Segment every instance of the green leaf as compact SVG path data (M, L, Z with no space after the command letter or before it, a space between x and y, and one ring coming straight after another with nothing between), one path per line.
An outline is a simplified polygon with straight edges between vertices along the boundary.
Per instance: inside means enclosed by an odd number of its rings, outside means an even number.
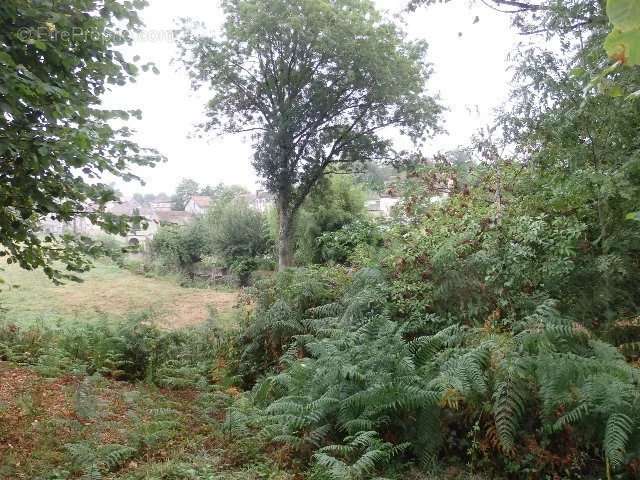
M632 212L628 214L627 214L626 218L629 220L631 220L640 221L640 211L638 212Z
M586 71L584 68L580 67L576 67L570 71L570 75L577 78L580 78L586 75Z
M46 50L47 48L47 47L46 43L40 40L34 40L32 43L37 49L42 50Z
M15 63L13 59L8 53L0 51L0 63L10 66L15 66Z
M608 55L615 60L623 64L631 66L636 65L640 65L640 29L624 32L620 30L616 29L609 34L606 39L604 45Z
M635 30L640 28L640 1L636 0L607 0L607 14L611 22L615 27L617 29L623 32Z
M625 92L623 88L619 85L615 84L608 89L607 94L612 97L621 97L625 95Z
M137 66L135 64L131 63L126 63L124 69L125 67L125 70L128 74L133 76L137 75L139 70Z

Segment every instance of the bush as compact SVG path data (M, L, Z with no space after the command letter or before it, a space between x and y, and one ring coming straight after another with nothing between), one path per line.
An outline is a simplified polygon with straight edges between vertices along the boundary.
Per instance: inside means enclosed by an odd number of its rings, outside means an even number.
M275 442L284 443L312 462L321 477L350 480L385 475L413 463L428 471L436 463L469 464L493 477L580 478L635 478L640 460L640 373L638 361L638 247L637 225L623 218L638 200L635 188L620 194L626 184L615 171L607 179L620 185L608 193L616 216L606 220L591 208L606 185L588 186L594 175L563 179L558 173L505 165L500 172L505 188L497 203L494 166L465 166L459 176L453 168L442 174L417 170L411 180L419 187L405 198L404 216L394 220L383 238L388 249L380 271L368 269L349 276L341 288L329 291L324 273L332 270L291 272L252 292L256 307L241 338L241 370L251 373L245 380L258 381L251 394L252 409L244 407L245 418ZM364 240L368 229L355 227L353 242L347 227L322 239L342 256ZM441 187L445 179L450 196L434 201L426 185ZM604 220L609 243L601 245ZM299 274L301 286L291 279Z
M187 226L165 226L160 229L154 238L152 245L152 255L159 263L189 276L187 283L193 283L194 272L202 265L212 268L219 268L231 271L238 276L240 284L244 286L248 284L251 273L261 265L273 264L268 257L273 253L272 249L273 243L269 235L265 216L260 212L250 207L245 200L225 198L212 206L206 216Z
M237 199L215 204L208 212L203 222L207 232L211 252L224 260L227 266L231 266L235 262L241 259L251 259L260 257L272 251L273 242L270 238L265 215L254 209L244 199Z
M310 309L337 300L350 282L349 278L345 270L341 268L314 267L303 269L292 269L258 281L247 293L249 302L255 306L249 313L240 330L235 342L239 356L234 367L235 374L241 376L245 385L249 386L276 365L284 351L293 338L308 331L307 316Z
M351 223L359 221L366 222L365 195L362 189L353 183L353 179L348 176L338 176L338 178L331 178L323 180L319 185L315 187L305 201L297 216L295 236L296 248L296 260L300 265L315 264L321 264L330 260L340 261L332 258L327 258L326 254L331 252L323 249L319 240L323 235L338 231Z
M368 270L349 276L339 295L314 285L326 286L326 280L314 270L301 271L302 288L284 282L292 277L278 276L283 288L257 288L252 292L256 306L242 337L241 369L251 374L245 380L258 382L251 393L252 408L244 408L245 418L275 442L285 444L313 463L321 478L354 479L386 475L413 463L426 471L438 463L469 464L493 477L578 478L635 478L640 460L640 373L638 359L638 248L637 224L623 219L639 198L616 171L595 185L593 172L577 172L568 180L558 173L505 165L500 172L505 189L496 203L494 166L466 166L462 176L452 170L443 175L417 171L412 179L419 187L405 198L403 217L395 219L383 238L388 251L380 271ZM343 258L353 255L369 230L353 225L322 237L322 243ZM606 187L614 217L605 219L592 208ZM434 201L422 182L441 185L445 178L450 196Z
M637 393L640 385L640 371L628 363L616 349L560 313L550 301L539 305L531 315L521 319L510 333L454 325L431 335L415 336L415 325L392 320L388 286L382 273L368 270L357 274L340 299L310 309L301 317L294 298L309 307L304 289L287 302L277 301L263 314L257 314L252 338L261 340L264 353L281 351L280 369L260 382L252 392L255 410L242 410L276 442L289 444L333 479L366 479L389 470L396 460L412 459L428 468L437 458L468 462L497 474L535 472L537 476L601 476L610 471L630 469L640 453L640 404Z
M211 248L209 243L207 231L199 221L187 226L177 226L171 225L161 227L156 234L152 243L152 251L153 255L159 257L165 265L171 266L181 271L185 271L201 260L206 255L210 254Z
M640 300L638 289L628 288L640 280L638 225L624 219L627 211L640 202L637 193L616 191L614 204L617 210L606 229L609 240L601 245L600 218L591 206L596 202L601 186L590 186L587 172L575 172L572 178L566 179L556 172L542 173L513 165L502 167L502 181L510 187L502 193L502 207L498 210L491 181L495 171L488 167L478 167L475 172L476 184L467 185L451 180L460 186L445 200L430 202L429 192L419 188L406 199L406 221L395 223L387 242L394 247L385 263L393 279L394 298L399 317L410 317L418 321L428 314L435 314L448 324L482 325L486 323L498 328L510 328L514 322L532 313L539 304L549 299L559 299L558 309L588 327L602 331L620 319L635 316ZM427 170L419 180L426 181L433 175ZM431 334L443 325L432 325ZM610 180L619 174L612 172Z
M350 264L356 262L361 262L364 256L373 257L383 244L383 236L380 226L371 221L362 219L345 225L335 232L325 232L317 239L322 261L330 263Z

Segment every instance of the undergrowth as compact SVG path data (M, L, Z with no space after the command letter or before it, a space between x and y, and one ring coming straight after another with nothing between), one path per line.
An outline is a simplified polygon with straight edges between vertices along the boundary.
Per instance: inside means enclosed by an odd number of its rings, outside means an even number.
M64 324L58 327L34 326L23 328L5 323L0 328L0 424L0 478L52 480L73 479L183 479L187 480L260 478L284 480L292 478L281 467L277 456L269 455L265 444L256 439L232 436L225 426L225 413L240 391L232 386L235 380L226 373L224 358L231 355L229 333L217 327L215 316L201 326L175 331L164 331L152 324L147 314L139 314L120 324Z
M24 327L6 323L0 324L0 360L31 366L36 372L49 377L56 377L68 373L92 375L98 373L108 378L131 381L143 380L161 386L174 388L203 387L209 382L213 367L226 343L227 333L217 326L214 316L204 324L190 329L174 330L162 330L151 322L151 314L145 312L131 316L126 322L97 324L77 323L66 323L59 326L35 325Z
M640 370L626 359L623 352L558 310L554 301L545 301L507 330L490 326L475 327L453 324L434 333L423 333L446 321L426 315L422 323L397 319L389 286L382 271L362 270L340 288L341 294L326 297L326 291L311 282L303 294L294 293L297 284L289 279L309 272L288 273L281 281L294 287L287 295L270 296L274 284L258 294L254 322L241 358L246 366L252 358L269 373L258 380L250 394L233 407L228 417L237 435L253 435L257 429L265 439L292 449L297 457L307 460L315 476L339 480L366 479L384 475L404 478L410 468L432 473L444 467L466 464L497 479L503 476L542 478L633 478L640 470Z
M73 413L38 425L36 452L42 452L27 462L33 478L203 479L212 478L284 478L297 474L313 480L352 480L376 478L461 478L475 472L494 478L635 478L640 464L640 372L636 365L635 336L618 322L615 330L592 331L560 310L556 301L546 299L508 327L490 323L480 326L451 322L432 313L420 319L401 317L393 300L395 292L386 272L369 268L354 273L341 267L292 270L263 280L245 293L242 327L231 332L217 328L215 315L204 325L177 331L159 330L144 313L119 324L20 327L4 323L0 329L0 360L31 370L50 382L66 381L65 397ZM18 410L26 423L42 418L48 402L26 390L0 412L5 417ZM15 454L1 466L7 471L22 471ZM123 389L117 402L104 395L109 390ZM620 349L608 342L616 336ZM56 438L64 424L64 440Z

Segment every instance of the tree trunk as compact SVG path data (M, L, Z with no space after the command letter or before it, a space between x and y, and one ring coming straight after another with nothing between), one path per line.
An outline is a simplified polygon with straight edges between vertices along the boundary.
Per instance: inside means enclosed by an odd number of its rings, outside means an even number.
M278 241L278 249L279 271L282 271L289 267L293 266L293 221L294 215L288 208L279 208L278 215L279 222Z

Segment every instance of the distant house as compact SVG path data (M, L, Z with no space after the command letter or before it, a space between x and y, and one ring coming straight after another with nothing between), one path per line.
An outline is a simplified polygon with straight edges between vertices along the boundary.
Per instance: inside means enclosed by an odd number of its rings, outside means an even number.
M193 221L195 214L184 211L172 211L172 202L158 202L144 205L132 199L127 201L111 202L106 205L105 211L112 215L140 216L145 219L137 225L133 224L125 237L116 237L131 246L137 246L146 247L156 234L162 225L173 225L184 226ZM50 215L43 218L40 223L40 228L43 233L60 235L68 233L96 238L107 235L100 227L95 225L86 217L77 217L69 222L60 222Z
M393 209L400 201L400 198L392 196L387 195L383 195L366 201L365 206L366 210L372 215L378 217L390 217Z
M107 205L106 212L116 215L137 216L145 217L139 225L132 225L125 238L127 244L131 246L139 246L146 247L148 243L156 234L159 226L155 215L155 211L148 205L143 205L134 200L130 200L119 202L113 202Z
M150 205L153 210L157 212L162 211L171 211L173 208L173 202L169 201L161 201L157 202L152 202Z
M55 219L53 215L48 215L40 221L40 229L43 233L48 234L59 235L70 234L91 237L99 234L103 231L99 227L93 224L88 218L79 216L68 222L62 222Z
M186 211L155 211L155 219L159 225L173 225L184 226L189 224L194 218L194 214Z
M206 196L197 196L195 195L190 198L185 207L185 211L193 215L203 215L207 211L210 206L212 201L210 197Z
M268 192L263 190L257 191L252 203L253 207L257 210L263 213L267 211L271 207L275 204L273 195Z
M190 212L167 210L159 210L157 211L150 207L142 207L127 214L130 215L139 215L145 218L146 228L134 229L130 230L127 235L127 243L132 246L136 246L140 245L145 246L151 241L158 231L161 226L169 225L186 226L193 220L194 216Z
M144 209L143 205L134 200L126 200L128 201L111 202L107 204L106 209L107 212L116 215L136 215L138 211Z
M146 222L141 222L140 226L134 226L127 232L126 237L115 237L121 239L130 245L143 245L154 236L158 228L158 223L155 217L154 211L149 207L145 207L133 200L121 202L111 202L106 205L105 212L114 215L139 216L145 217ZM55 219L51 214L40 221L40 228L43 233L60 235L65 234L69 234L85 236L95 238L107 235L98 225L94 225L89 218L82 216L78 216L68 222L61 222ZM87 205L87 211L91 211L92 207ZM142 223L147 223L144 229Z
M265 213L268 209L274 205L274 197L268 192L263 190L259 190L255 193L249 193L243 194L239 197L242 198L247 202L249 206L260 212Z

